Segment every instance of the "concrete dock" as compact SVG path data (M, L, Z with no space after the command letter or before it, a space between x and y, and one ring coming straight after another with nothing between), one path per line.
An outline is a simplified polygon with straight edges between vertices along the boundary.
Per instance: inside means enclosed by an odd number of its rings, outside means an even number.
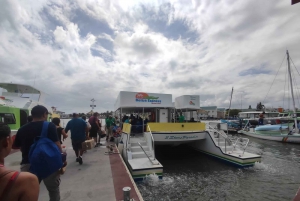
M71 145L71 141L69 138L63 142L67 149L67 159L68 165L65 174L61 175L60 193L62 201L90 201L94 200L117 201L123 200L123 187L131 187L130 197L137 201L142 201L143 199L138 190L126 166L119 153L116 154L106 155L107 149L105 145L89 150L83 155L83 164L81 165L75 161L76 157ZM19 171L20 167L21 155L21 151L12 151L10 155L5 158L5 166L8 168ZM48 192L42 181L40 188L39 201L45 201L49 200ZM115 152L119 151L115 148ZM100 143L105 144L105 141Z

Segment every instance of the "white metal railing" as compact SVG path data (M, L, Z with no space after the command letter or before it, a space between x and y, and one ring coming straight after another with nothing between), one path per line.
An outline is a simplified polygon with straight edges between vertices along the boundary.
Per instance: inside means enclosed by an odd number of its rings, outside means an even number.
M234 144L233 145L233 149L231 150L235 149L236 146L238 142L238 140L242 141L242 144L245 140L247 142L244 144L243 151L242 155L243 155L248 145L249 141L249 139L247 138L237 138Z
M242 142L246 142L243 147L243 151L242 155L243 155L248 145L249 141L249 139L247 138L237 138L234 143L223 131L223 133L218 130L214 129L216 128L210 125L208 125L209 127L213 132L218 134L219 135L218 138L218 145L220 148L220 137L221 135L225 142L225 153L227 153L227 143L230 145L228 146L232 145L232 151L231 149L232 153L236 147L237 143L238 145L238 140L242 140Z
M149 156L144 149L140 143L139 141L138 144L141 148L144 153L152 164L155 165L159 163L154 162L155 160L155 156L153 160L151 160Z
M149 130L152 143L152 147L154 160L156 159L155 156L155 143L152 132L149 125L147 123L147 126Z
M243 129L245 132L245 129L248 125L250 121L248 120Z
M213 132L218 134L219 135L218 138L218 145L220 148L220 137L221 135L224 140L225 142L225 153L227 153L227 142L230 144L232 144L232 142L225 133L220 132L210 125L207 126L209 126L209 130L210 128Z

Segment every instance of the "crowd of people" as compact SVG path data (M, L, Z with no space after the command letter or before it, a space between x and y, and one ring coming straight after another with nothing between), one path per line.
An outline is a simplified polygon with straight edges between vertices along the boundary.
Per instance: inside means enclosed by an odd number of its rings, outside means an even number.
M49 193L50 201L60 201L60 181L61 169L67 165L66 158L62 150L63 141L69 137L67 133L70 131L70 135L72 146L76 156L76 162L83 165L83 156L84 150L81 144L88 139L93 139L95 143L95 147L101 146L100 139L106 137L106 141L114 141L114 138L120 137L122 131L116 124L116 118L113 118L111 115L105 119L105 126L102 127L101 122L98 118L98 113L94 113L88 120L84 117L79 117L77 113L73 113L73 118L68 122L65 128L60 127L60 118L53 118L51 122L47 123L48 111L44 106L39 105L32 108L31 114L28 118L28 123L21 127L17 132L13 140L9 126L0 122L0 200L6 201L7 200L11 201L18 200L23 201L32 200L30 201L38 200L40 182L43 181ZM4 162L4 158L8 156L12 148L19 149L22 153L22 159L20 165L20 172L11 170L5 167ZM58 168L51 171L55 165L45 168L47 170L38 170L43 167L35 167L35 154L41 154L46 163L50 159L46 157L48 151L56 154L55 151L58 153L60 158L57 160ZM37 143L43 139L45 143L43 149ZM43 171L41 175L39 171Z
M148 118L143 119L142 117L138 115L134 116L132 113L130 116L124 115L122 118L122 123L127 123L131 124L131 133L141 133L145 130L146 126L147 125L149 120L148 119ZM144 128L143 130L143 126L144 124Z

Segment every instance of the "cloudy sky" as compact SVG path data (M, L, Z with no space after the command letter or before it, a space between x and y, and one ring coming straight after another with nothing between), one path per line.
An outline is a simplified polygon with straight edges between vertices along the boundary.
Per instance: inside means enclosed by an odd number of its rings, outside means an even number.
M276 107L281 106L288 107L288 101L283 101L287 94L285 51L288 49L296 67L300 68L300 3L292 6L289 0L238 1L232 0L175 0L169 1L157 0L140 1L126 0L74 0L70 1L52 0L27 1L23 0L0 0L0 82L8 82L30 84L47 93L46 103L66 112L86 112L90 110L90 99L95 98L98 112L113 110L114 103L119 91L170 93L174 97L193 94L200 95L201 106L215 105L228 108L231 90L234 86L233 107L238 108L243 107L254 106L261 100L266 105ZM298 72L294 68L295 84L300 83ZM296 95L300 96L298 89Z

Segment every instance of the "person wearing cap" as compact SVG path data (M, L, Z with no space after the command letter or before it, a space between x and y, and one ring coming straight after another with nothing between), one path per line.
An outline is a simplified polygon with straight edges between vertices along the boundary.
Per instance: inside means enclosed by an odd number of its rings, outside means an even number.
M29 156L30 147L34 144L35 139L41 135L42 130L44 121L47 121L48 117L48 112L47 108L41 105L36 105L38 106L33 107L31 111L32 118L34 119L30 122L21 127L17 132L15 140L13 144L13 149L21 149L22 155L21 168L21 172L29 172L30 167ZM59 170L43 180L43 181L49 192L49 196L51 201L60 201L60 188L59 190L60 182L60 174ZM58 138L56 127L51 121L48 126L47 133L48 131L47 137L55 143L58 147L61 152L62 152L60 140Z
M73 149L75 153L76 157L76 162L79 162L80 166L83 163L82 158L83 153L82 144L87 138L88 136L88 127L85 121L81 118L78 117L80 116L76 113L73 113L73 117L67 124L65 130L66 134L70 129L71 133L71 137Z
M36 176L30 173L24 172L21 173L17 171L11 170L6 168L4 164L4 160L9 154L11 150L12 144L11 131L9 127L5 123L0 122L0 181L1 179L0 186L0 200L4 200L15 201L15 200L22 201L28 201L26 200L36 201L38 200L39 190L39 184L38 180Z

